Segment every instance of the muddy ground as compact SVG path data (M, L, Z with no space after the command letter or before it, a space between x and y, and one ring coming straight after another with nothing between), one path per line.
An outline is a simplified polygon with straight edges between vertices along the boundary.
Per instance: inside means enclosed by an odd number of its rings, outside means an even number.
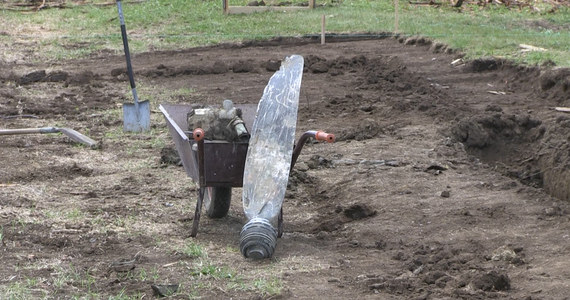
M566 69L515 66L500 60L458 61L462 54L422 39L387 38L372 40L331 39L325 46L312 39L279 39L267 42L139 54L132 57L140 96L152 103L152 131L144 134L122 133L121 103L131 101L123 56L100 53L88 59L53 63L4 62L0 67L0 128L57 126L73 128L99 141L102 146L96 151L74 144L62 134L0 136L0 297L31 298L156 298L152 285L180 284L174 299L198 298L405 299L568 299L570 288L570 200L568 131L570 115L552 108L570 105L570 72ZM159 103L218 104L225 98L238 103L257 103L269 78L286 55L301 54L305 59L297 133L316 128L337 134L336 144L309 143L304 148L292 176L284 204L286 234L279 240L273 260L246 261L239 252L239 232L246 221L242 209L240 188L234 189L229 215L217 221L203 216L197 238L189 237L197 189L172 156L173 143L158 107Z

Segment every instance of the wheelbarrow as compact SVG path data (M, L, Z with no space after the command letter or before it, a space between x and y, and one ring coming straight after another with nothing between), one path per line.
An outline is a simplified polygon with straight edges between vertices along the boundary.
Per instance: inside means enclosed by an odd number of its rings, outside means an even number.
M283 202L290 173L306 140L312 137L318 140L334 142L334 135L319 131L306 131L295 144L295 134L300 90L304 60L301 55L292 55L284 59L279 70L270 79L256 108L252 105L234 106L231 100L224 100L223 108L218 110L211 108L195 110L189 105L185 106L161 105L160 109L164 115L187 173L198 184L199 188L191 236L196 237L203 201L209 217L218 218L226 215L231 204L231 187L243 187L242 200L245 214L248 220L240 232L240 251L247 258L261 259L271 257L275 249L277 239L283 235ZM219 132L227 132L231 138L226 135L218 135ZM209 132L203 130L200 126L204 126ZM193 119L187 122L186 117Z
M206 209L206 213L209 218L221 218L227 215L230 206L232 188L243 186L244 169L249 142L231 142L223 140L204 140L205 133L202 129L184 130L188 128L187 116L193 109L193 105L187 104L160 104L159 108L165 118L170 133L172 137L186 173L199 187L198 199L196 205L191 233L192 238L197 235L202 208L204 205ZM310 137L320 141L334 142L334 135L320 131L312 130L302 134L294 147L291 164L292 169L304 145ZM242 104L235 107L242 110L242 118L247 128L251 128L254 120L257 106L253 104ZM283 210L281 210L278 220L278 238L283 235Z

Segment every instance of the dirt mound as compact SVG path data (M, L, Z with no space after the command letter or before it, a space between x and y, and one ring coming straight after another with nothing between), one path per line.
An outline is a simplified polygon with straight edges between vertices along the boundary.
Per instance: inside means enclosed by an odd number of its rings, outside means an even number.
M548 98L553 100L557 105L564 106L570 106L570 69L566 68L561 68L557 69L543 71L539 78L539 82L542 92L546 94Z

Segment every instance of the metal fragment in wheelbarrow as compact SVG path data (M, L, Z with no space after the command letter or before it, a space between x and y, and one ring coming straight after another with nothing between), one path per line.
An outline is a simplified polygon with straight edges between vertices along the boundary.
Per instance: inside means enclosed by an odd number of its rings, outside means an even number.
M303 70L303 56L293 55L283 61L280 70L273 75L265 89L257 109L256 117L250 132L251 136L247 153L244 171L242 200L245 214L249 221L242 227L240 242L240 250L244 256L258 259L272 257L277 239L277 224L286 190L291 164L295 138L295 133L300 89Z

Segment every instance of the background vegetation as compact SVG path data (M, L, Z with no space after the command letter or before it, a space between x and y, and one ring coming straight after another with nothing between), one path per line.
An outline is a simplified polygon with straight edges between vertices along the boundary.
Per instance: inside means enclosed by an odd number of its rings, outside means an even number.
M132 52L177 49L218 43L270 38L277 36L296 36L321 33L321 15L326 15L326 31L330 33L372 33L395 32L395 15L394 2L390 0L317 0L318 9L290 12L268 12L245 15L223 15L222 0L146 0L141 2L123 2L127 28ZM570 10L564 2L533 2L533 6L525 5L508 7L502 4L465 3L459 8L452 7L450 3L444 2L439 5L419 5L400 0L398 14L398 32L405 35L421 35L463 51L468 57L493 56L505 57L521 62L532 64L553 62L561 66L570 66ZM112 1L90 0L80 2L46 3L46 9L36 10L27 6L18 6L13 2L4 2L0 9L0 43L5 46L0 56L3 61L32 60L55 60L88 56L95 52L108 51L120 53L122 48L117 9ZM522 52L519 44L526 44L546 49L541 52ZM10 44L28 45L30 50L26 55L12 50ZM248 0L230 0L230 5L245 5Z

